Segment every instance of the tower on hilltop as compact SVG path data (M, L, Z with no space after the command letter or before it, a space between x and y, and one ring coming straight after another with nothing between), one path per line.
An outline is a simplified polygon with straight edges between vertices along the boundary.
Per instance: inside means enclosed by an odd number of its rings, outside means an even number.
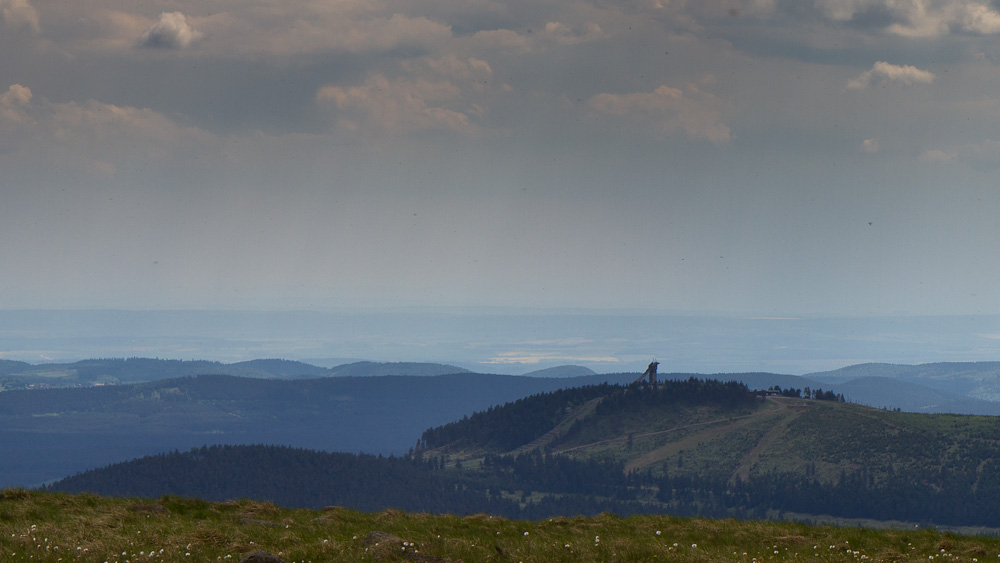
M655 388L657 385L657 366L660 364L654 359L648 366L646 370L636 381L637 382L643 381L645 379L648 381L649 385Z

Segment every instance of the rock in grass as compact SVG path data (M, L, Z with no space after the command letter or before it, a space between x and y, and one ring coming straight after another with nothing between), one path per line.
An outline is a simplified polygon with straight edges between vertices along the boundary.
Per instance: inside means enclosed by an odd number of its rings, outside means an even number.
M389 533L378 531L371 531L366 537L363 543L367 546L377 545L386 543L399 544L404 544L404 539Z
M285 561L265 551L256 551L242 558L239 563L286 563Z
M373 547L372 556L375 561L396 561L401 560L423 563L460 563L461 560L454 561L418 552L414 543L390 533L379 531L372 531L365 538L363 542L365 546Z

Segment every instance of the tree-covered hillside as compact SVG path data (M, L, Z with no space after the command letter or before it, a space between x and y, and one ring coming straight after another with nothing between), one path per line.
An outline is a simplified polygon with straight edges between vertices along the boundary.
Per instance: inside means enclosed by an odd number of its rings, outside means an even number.
M204 375L129 385L6 391L0 392L0 443L5 453L0 458L0 486L32 486L106 464L176 449L181 451L207 444L278 444L317 450L391 454L402 455L417 442L423 429L443 424L484 409L533 394L582 384L577 378L555 379L464 373L435 376L330 377L287 380ZM257 368L276 366L254 363Z
M213 446L151 456L86 472L62 480L47 488L56 491L85 491L109 496L154 497L170 494L220 501L238 498L252 498L288 506L319 508L330 505L347 506L362 510L380 510L388 508L432 512L518 514L516 503L455 486L447 481L445 473L433 471L432 464L408 458L321 452L286 447L257 445L253 446Z
M1000 468L1000 419L989 417L911 414L801 397L800 390L783 390L772 396L751 392L743 384L691 379L665 382L659 387L601 385L543 393L479 412L454 423L428 429L407 458L330 457L325 453L225 448L154 457L87 473L53 485L60 490L142 495L191 494L213 499L245 496L294 504L334 502L358 507L401 506L411 510L454 512L481 511L526 518L606 512L624 514L655 513L760 519L793 515L813 519L840 518L892 520L960 526L1000 526L1000 489L995 478ZM405 485L398 490L372 480L383 479ZM222 468L251 473L231 479ZM425 496L426 486L443 492L438 497ZM351 496L333 497L333 491L348 491ZM827 391L808 395L828 397Z
M619 464L630 480L626 486L638 488L635 498L615 491L612 497L644 499L641 491L656 490L655 499L667 513L762 517L779 511L853 518L893 519L968 525L1000 525L1000 488L995 477L1000 459L1000 419L994 417L903 413L832 401L801 398L801 390L788 390L768 399L738 383L695 380L663 382L658 389L636 386L607 388L607 394L595 397L587 410L588 395L577 397L555 393L506 405L424 433L425 456L447 455L468 467L481 459L484 466L498 466L497 458L481 454L486 449L506 460L527 451L491 437L509 427L546 459L568 458L583 462ZM557 397L565 398L561 422L550 423L539 415L559 411ZM807 395L838 400L834 393L812 389ZM530 433L523 433L521 426L533 424Z
M421 448L432 449L446 446L464 448L477 448L498 451L507 451L528 443L549 431L564 417L568 411L596 398L608 397L616 387L606 384L558 390L521 399L466 416L462 420L426 430L421 437Z

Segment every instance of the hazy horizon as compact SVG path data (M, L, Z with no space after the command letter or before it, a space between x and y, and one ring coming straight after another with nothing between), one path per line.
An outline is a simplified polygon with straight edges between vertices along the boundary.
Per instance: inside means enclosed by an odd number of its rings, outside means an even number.
M38 364L105 357L135 357L232 362L273 358L319 363L364 360L387 362L411 361L449 363L478 372L520 374L559 365L582 365L600 373L642 371L653 357L661 363L659 371L708 374L764 371L798 375L872 362L906 364L954 361L1000 361L1000 316L785 317L781 318L678 314L650 311L558 311L437 308L408 310L276 311L248 311L0 310L0 358Z

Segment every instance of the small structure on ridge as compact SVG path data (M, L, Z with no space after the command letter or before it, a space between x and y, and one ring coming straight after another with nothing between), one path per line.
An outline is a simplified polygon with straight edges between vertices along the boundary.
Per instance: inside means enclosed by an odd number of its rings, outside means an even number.
M657 385L657 367L660 363L654 360L648 366L646 370L635 382L637 383L645 379L648 381L649 385L655 388Z

